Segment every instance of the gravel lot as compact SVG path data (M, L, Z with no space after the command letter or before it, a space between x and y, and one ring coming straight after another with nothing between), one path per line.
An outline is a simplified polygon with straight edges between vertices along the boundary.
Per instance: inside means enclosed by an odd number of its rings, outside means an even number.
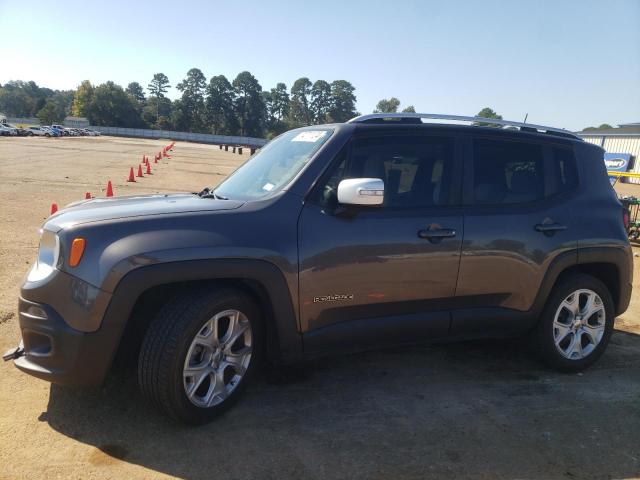
M252 385L237 406L213 424L193 429L174 424L148 407L138 393L133 372L112 375L101 389L82 390L57 387L20 373L10 363L0 364L0 478L214 478L233 479L330 478L407 479L438 478L634 478L640 473L640 274L636 261L636 289L630 310L619 320L610 347L600 362L582 375L563 375L543 369L529 354L523 341L489 341L425 346L331 358L294 369L267 372ZM17 345L19 334L15 309L21 279L35 258L39 228L54 201L61 206L83 198L86 191L103 196L107 179L113 180L115 195L193 190L217 183L246 158L211 146L177 143L172 159L154 167L153 175L133 184L125 183L130 166L136 166L144 153L152 157L167 141L85 137L56 139L0 138L0 350ZM623 186L627 191L640 193L640 187Z

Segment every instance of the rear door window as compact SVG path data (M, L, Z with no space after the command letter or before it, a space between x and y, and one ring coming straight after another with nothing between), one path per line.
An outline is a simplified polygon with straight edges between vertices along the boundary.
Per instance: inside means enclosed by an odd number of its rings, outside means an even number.
M491 139L475 139L473 143L473 203L479 205L517 204L534 202L555 194L570 190L577 185L577 174L574 155L570 148L546 147L541 144Z

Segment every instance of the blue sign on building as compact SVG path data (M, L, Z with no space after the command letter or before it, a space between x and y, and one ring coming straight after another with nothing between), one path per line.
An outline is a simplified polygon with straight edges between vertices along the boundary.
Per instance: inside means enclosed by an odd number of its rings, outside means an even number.
M631 165L631 154L627 153L614 153L606 152L604 155L604 160L607 171L626 172L628 171ZM612 184L615 183L616 177L609 176L609 178ZM621 183L627 180L624 178L620 178Z

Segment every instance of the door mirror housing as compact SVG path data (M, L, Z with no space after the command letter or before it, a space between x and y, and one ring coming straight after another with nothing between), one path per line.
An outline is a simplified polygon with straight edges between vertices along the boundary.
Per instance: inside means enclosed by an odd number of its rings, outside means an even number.
M353 179L346 179L341 181L338 186L337 192L338 202L343 205L356 205L369 206L382 205L384 198L384 184L383 180L376 178L357 178Z

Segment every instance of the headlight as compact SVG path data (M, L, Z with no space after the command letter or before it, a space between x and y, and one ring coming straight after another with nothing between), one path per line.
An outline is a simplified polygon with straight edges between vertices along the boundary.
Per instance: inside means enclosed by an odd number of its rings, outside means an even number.
M58 262L60 246L58 236L54 233L43 229L40 242L37 261L30 271L27 278L28 281L40 281L52 274L56 267Z

